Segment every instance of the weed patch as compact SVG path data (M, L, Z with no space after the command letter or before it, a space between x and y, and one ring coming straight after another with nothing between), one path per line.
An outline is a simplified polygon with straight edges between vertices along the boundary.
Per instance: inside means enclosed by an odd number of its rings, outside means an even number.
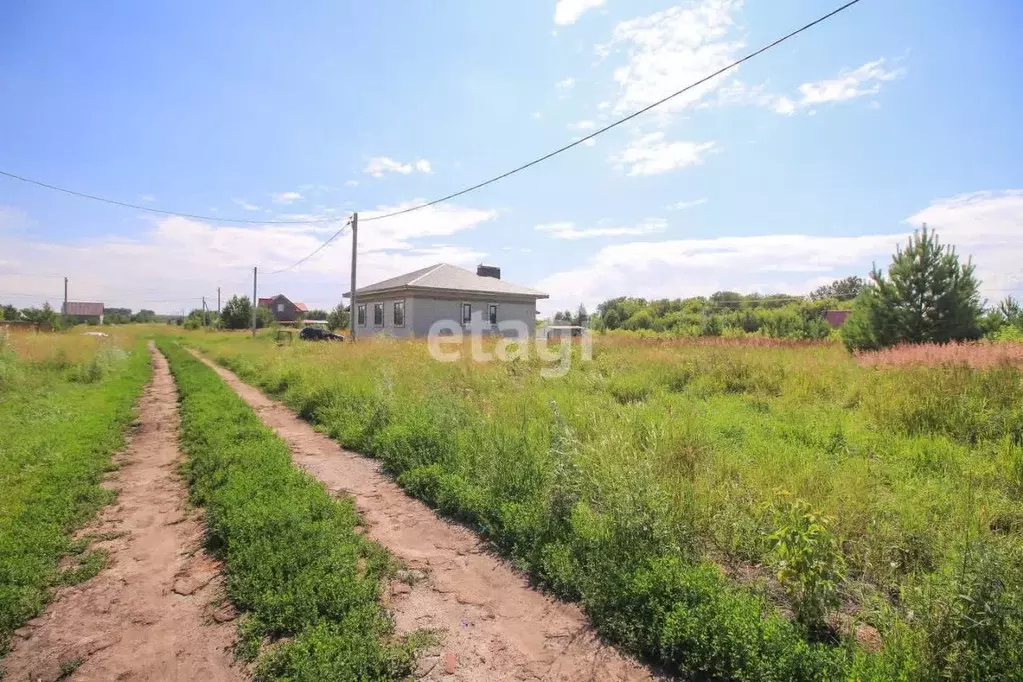
M255 659L258 679L318 680L327 679L385 680L402 678L411 672L417 638L393 639L393 623L378 602L381 582L392 568L386 552L356 532L358 518L350 500L333 501L320 484L293 466L287 446L209 369L176 344L162 339L158 345L168 358L180 392L182 443L189 456L186 471L194 502L204 507L210 548L225 562L228 596L243 614L238 652L244 658Z

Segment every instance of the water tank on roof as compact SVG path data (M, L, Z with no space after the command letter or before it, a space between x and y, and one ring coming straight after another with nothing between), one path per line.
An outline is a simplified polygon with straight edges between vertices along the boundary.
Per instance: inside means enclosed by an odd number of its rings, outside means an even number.
M501 272L499 267L481 264L479 264L477 268L477 275L483 277L491 277L497 279L501 279Z

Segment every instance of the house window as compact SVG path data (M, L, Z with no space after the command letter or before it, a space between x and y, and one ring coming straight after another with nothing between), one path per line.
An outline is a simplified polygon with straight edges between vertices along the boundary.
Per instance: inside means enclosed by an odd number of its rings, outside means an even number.
M282 313L284 310L284 304L280 303L278 303L277 306L277 312Z
M461 303L461 321L463 325L467 325L471 323L471 303Z
M384 305L381 301L380 303L374 303L374 326L384 326Z
M489 304L488 309L488 319L490 325L497 325L498 321L498 308L497 304Z
M404 327L405 319L404 301L395 301L393 305L393 325L396 327Z
M358 326L366 326L366 304L358 304L357 307L357 322Z

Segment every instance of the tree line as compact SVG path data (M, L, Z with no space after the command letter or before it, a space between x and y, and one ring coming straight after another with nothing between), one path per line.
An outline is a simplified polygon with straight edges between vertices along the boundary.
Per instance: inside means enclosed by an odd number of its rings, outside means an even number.
M59 327L67 323L61 314L47 302L40 306L25 307L20 309L12 304L7 304L0 306L0 321L15 321L48 324L54 327ZM151 310L143 309L134 314L130 308L108 308L104 309L103 325L138 323L150 323L158 321L162 318Z
M247 296L234 295L227 301L219 315L214 311L193 310L181 323L187 328L195 328L202 327L226 329L247 329L251 327L252 319L252 300ZM319 309L309 309L305 314L307 319L326 321L326 326L332 330L348 329L349 321L348 307L340 303L330 311ZM256 311L257 329L278 324L271 311L266 306L257 306Z
M992 307L982 300L972 258L962 263L954 247L942 244L936 232L925 227L911 236L905 246L897 249L886 271L874 266L867 279L852 275L815 289L804 296L747 294L721 290L709 296L653 300L622 296L601 303L591 318L582 306L574 316L569 310L555 316L555 323L580 324L588 319L595 331L619 330L693 337L698 336L742 337L747 335L794 339L821 339L836 335L851 350L868 350L903 343L966 341L987 338L999 340L1023 340L1023 308L1010 295ZM826 321L826 311L849 310L848 318L837 331Z

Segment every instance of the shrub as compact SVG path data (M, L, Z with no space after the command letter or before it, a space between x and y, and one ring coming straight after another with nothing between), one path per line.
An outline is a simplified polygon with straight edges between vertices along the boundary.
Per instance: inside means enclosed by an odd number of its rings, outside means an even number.
M776 529L768 536L772 543L772 558L777 570L777 578L788 596L797 619L813 632L822 630L826 624L826 615L839 604L839 590L845 574L845 564L839 543L829 529L833 520L811 509L809 503L782 492L776 515Z

